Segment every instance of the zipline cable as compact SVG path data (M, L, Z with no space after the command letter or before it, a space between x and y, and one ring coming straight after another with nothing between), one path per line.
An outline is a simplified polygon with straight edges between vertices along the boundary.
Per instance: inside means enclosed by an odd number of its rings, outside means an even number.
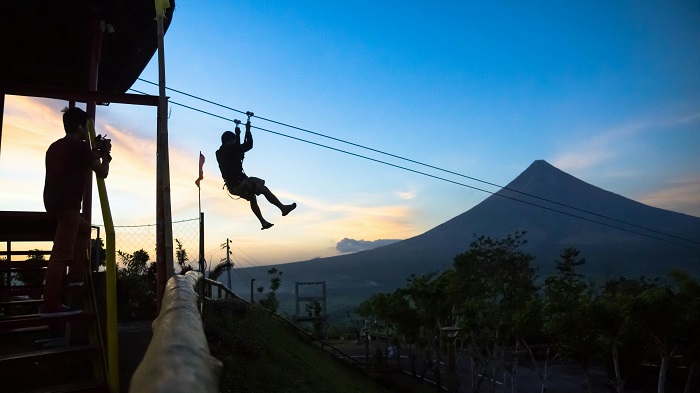
M690 245L677 242L614 225L574 214L519 199L455 181L442 177L366 156L308 140L264 128L250 125L252 128L256 129L291 139L347 154L353 156L411 172L490 194L565 215L612 228L677 245L699 250L700 248ZM584 210L569 206L560 203L552 202L559 205L576 210L635 227L666 236L693 243L699 243L691 239L688 239L618 220L602 215L588 212ZM235 120L206 111L170 100L169 103L207 115L227 121L233 122ZM530 195L525 193L503 187L500 188L521 194ZM143 92L132 88L130 90L140 94L147 94ZM538 199L547 199L534 197Z
M481 183L513 192L550 203L595 216L662 235L693 243L700 244L699 242L639 225L580 208L525 192L517 190L463 174L390 153L320 133L263 117L256 116L256 118L276 124L332 140L388 156L447 173ZM167 89L194 99L198 100L226 109L242 114L246 114L246 112L194 95L173 88L167 87ZM139 81L157 86L158 84L138 77Z

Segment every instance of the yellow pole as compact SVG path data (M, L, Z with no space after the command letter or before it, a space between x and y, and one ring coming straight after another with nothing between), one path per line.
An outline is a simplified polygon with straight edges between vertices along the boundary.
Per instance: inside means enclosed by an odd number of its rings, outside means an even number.
M98 190L105 229L106 243L106 309L107 319L106 323L107 337L107 374L110 392L115 393L119 392L118 346L117 319L116 272L115 235L113 222L104 179L96 176ZM93 119L88 120L88 130L92 142L96 137Z

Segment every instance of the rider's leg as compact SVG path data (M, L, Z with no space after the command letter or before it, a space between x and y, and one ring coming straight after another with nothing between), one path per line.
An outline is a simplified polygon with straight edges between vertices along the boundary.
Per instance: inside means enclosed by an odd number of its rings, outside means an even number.
M269 188L263 185L258 185L258 191L272 204L278 207L285 217L289 213L296 208L296 203L294 203L287 205L282 204L280 200L273 194Z
M261 211L257 202L257 199L255 195L253 195L250 200L250 205L251 209L260 222L262 227L261 229L267 229L269 228L274 225L265 220L262 215Z

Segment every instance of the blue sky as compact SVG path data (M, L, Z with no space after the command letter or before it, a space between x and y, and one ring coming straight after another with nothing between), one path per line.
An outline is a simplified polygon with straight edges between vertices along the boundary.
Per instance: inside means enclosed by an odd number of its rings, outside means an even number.
M179 0L165 44L168 86L244 111L501 185L506 184L539 158L585 181L643 203L700 217L700 10L698 1L473 2L350 2L207 1ZM424 232L478 204L488 194L254 129L255 146L244 162L247 174L263 178L282 201L296 201L300 208L284 220L274 208L261 200L263 212L276 226L263 233L245 202L230 200L223 189L214 154L222 132L234 124L172 104L169 126L173 185L173 219L197 217L197 159L200 149L207 158L201 200L207 219L207 255L218 260L218 245L231 237L236 247L262 265L338 254L334 245L344 238L371 240L408 238ZM107 183L115 221L119 226L155 223L155 110L116 105L98 108L97 129L113 138L115 157ZM58 111L66 103L8 97L0 166L0 202L1 210L42 210L43 150L62 133ZM494 191L485 185L253 118L254 125ZM171 92L171 100L230 118L244 119L242 115ZM140 77L157 82L155 57ZM133 88L156 95L157 87L138 81Z

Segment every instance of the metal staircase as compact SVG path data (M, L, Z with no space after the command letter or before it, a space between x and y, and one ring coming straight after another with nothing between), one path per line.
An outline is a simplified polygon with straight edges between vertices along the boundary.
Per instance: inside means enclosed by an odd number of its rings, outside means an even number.
M83 310L82 314L53 317L40 317L39 312L42 303L43 285L35 283L43 281L48 261L35 258L27 260L30 255L48 255L48 251L35 249L37 244L50 248L53 235L53 222L45 213L27 212L0 212L0 242L7 244L5 249L0 248L0 330L0 390L7 393L24 392L110 392L106 376L105 352L97 309L92 272L88 276L85 286L66 288L66 304ZM36 277L33 284L25 285L18 280L18 274L30 274ZM14 250L19 245L25 249ZM31 251L26 249L33 246Z

